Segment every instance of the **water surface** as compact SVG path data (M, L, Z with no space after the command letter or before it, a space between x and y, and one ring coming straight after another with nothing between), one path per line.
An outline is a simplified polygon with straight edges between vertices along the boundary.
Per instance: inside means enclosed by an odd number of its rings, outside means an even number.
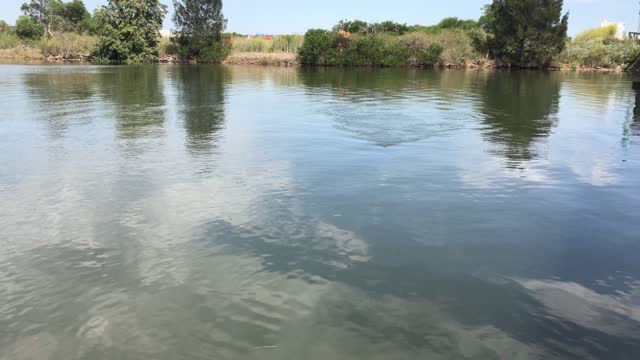
M123 67L2 65L0 77L0 359L125 359L639 359L640 351L640 97L623 75L528 72L472 72L393 69L384 70L296 69L208 66L165 66Z

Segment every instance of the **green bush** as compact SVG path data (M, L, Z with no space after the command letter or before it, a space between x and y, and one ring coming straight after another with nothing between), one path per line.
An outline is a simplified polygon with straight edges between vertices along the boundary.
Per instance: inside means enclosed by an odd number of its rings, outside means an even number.
M403 36L399 41L401 45L400 51L406 53L405 64L414 66L421 65L433 65L438 63L440 56L444 49L438 44L436 44L430 36L423 32L414 32Z
M173 40L169 38L161 37L158 44L158 49L159 57L173 56L179 54L179 50L177 46Z
M21 16L16 23L16 34L19 38L24 39L35 39L43 36L45 29L43 25L32 20L27 16Z
M232 51L232 46L230 41L224 41L215 43L205 48L200 52L200 56L195 60L199 61L212 62L218 63L223 61L230 55Z
M466 32L458 30L445 30L432 35L433 43L442 49L442 51L439 55L437 64L443 66L461 66L470 61L480 58L479 54L475 50L473 43L473 39Z
M468 61L480 58L474 48L472 39L467 32L460 30L442 30L432 34L424 32L412 32L399 36L390 33L372 34L352 34L342 30L336 31L310 30L305 36L303 45L299 52L299 57L302 63L321 65L366 66L429 66L433 65L448 66L463 66Z
M626 39L628 40L612 42L609 46L609 58L612 63L618 65L626 65L634 61L636 57L640 54L640 45L637 41L630 39Z
M305 64L326 65L338 65L337 58L336 40L337 34L335 33L320 29L312 29L305 32L304 41L298 53L301 63Z

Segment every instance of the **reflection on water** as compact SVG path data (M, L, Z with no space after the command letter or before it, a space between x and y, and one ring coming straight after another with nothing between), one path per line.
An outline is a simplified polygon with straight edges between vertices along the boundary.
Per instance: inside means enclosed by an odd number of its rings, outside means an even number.
M640 271L638 234L640 156L633 141L620 145L620 129L634 129L638 121L638 94L625 77L600 75L403 70L288 69L253 67L189 66L104 67L0 66L0 104L9 116L0 117L0 203L0 359L441 359L636 359L640 349Z
M176 81L180 83L177 101L182 108L184 125L187 135L189 148L195 153L207 153L209 148L214 145L216 134L224 125L224 88L230 76L228 68L220 67L213 67L197 66L195 67L178 67L174 70Z
M554 117L558 110L560 88L561 84L559 74L549 73L517 72L509 73L499 72L488 75L485 83L478 86L478 90L482 97L482 110L485 115L483 121L485 125L485 136L492 142L505 148L497 151L498 154L507 158L511 164L536 158L535 142L548 137L555 122Z
M151 138L162 136L165 119L165 98L163 93L162 80L163 73L159 73L158 68L141 66L131 66L101 71L99 77L101 93L109 104L115 107L114 112L117 118L117 123L118 136L125 138L140 138L147 137Z
M633 111L633 120L630 126L630 131L632 135L636 136L640 136L640 83L635 83L633 88L635 95L635 105Z

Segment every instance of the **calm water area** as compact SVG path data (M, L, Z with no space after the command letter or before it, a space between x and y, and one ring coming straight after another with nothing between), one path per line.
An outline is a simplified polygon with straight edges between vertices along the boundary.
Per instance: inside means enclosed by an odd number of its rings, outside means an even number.
M302 68L223 66L82 66L0 65L0 360L16 360L345 359L640 359L640 96L626 75L593 73Z

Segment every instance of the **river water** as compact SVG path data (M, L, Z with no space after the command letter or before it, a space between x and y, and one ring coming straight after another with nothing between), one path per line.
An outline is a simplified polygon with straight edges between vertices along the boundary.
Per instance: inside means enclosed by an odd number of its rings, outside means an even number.
M307 69L263 67L181 66L110 67L1 65L0 74L0 360L145 359L640 359L640 98L625 75L527 72Z

